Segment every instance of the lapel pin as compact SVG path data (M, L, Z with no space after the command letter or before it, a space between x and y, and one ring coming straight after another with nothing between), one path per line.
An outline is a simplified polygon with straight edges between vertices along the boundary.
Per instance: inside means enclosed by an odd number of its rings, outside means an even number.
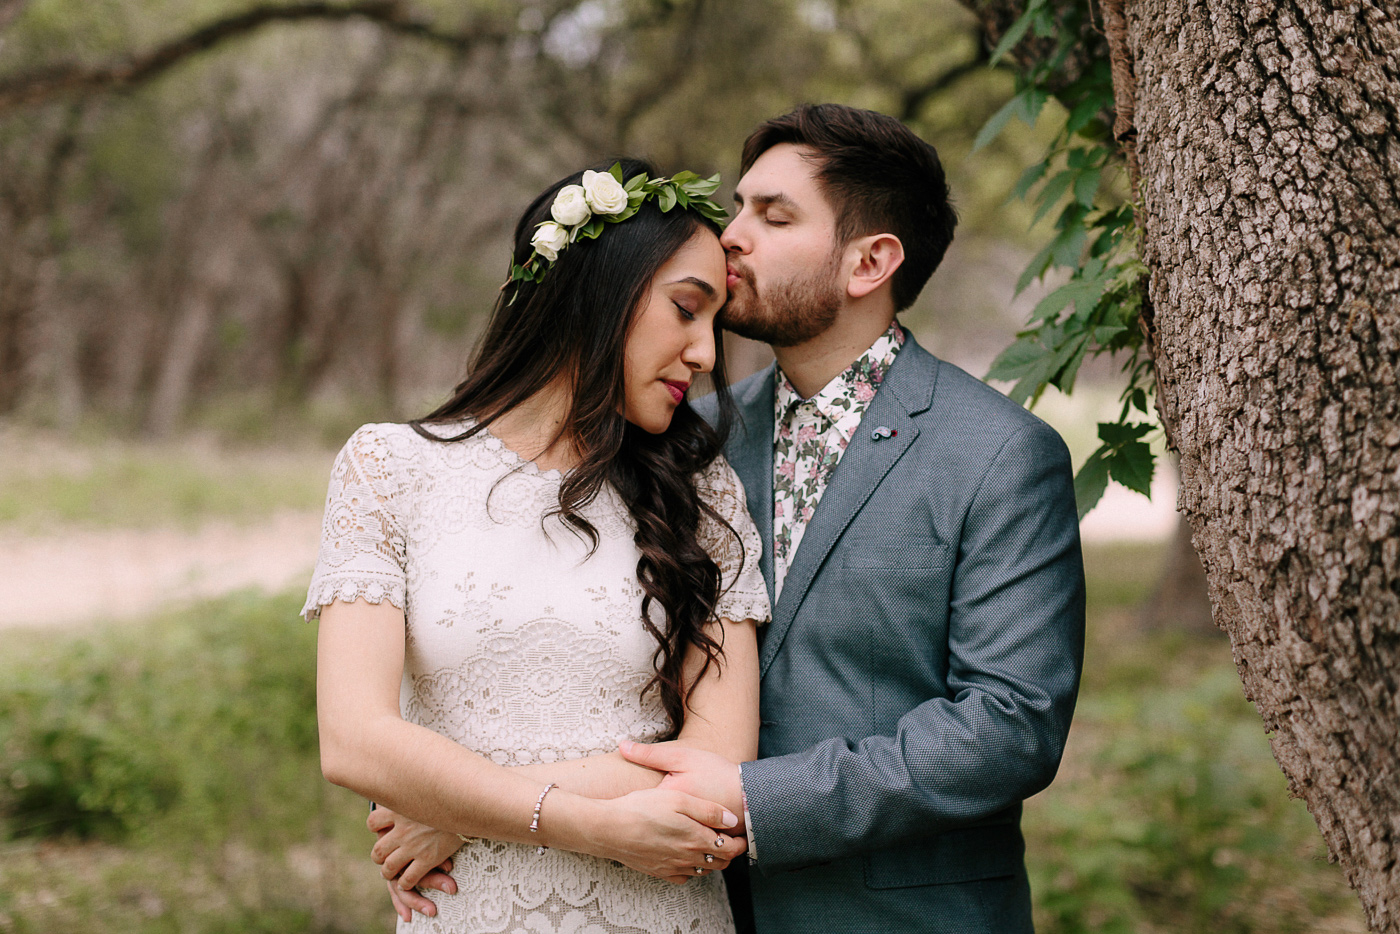
M887 438L897 437L897 430L882 426L874 429L871 434L872 440L877 441Z

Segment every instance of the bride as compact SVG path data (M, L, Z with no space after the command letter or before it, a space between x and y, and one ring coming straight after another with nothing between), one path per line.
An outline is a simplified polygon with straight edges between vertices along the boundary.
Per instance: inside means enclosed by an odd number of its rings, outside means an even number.
M621 759L618 742L676 739L741 762L755 757L758 732L756 626L768 620L769 606L758 566L760 544L738 478L720 455L722 435L695 415L684 397L694 376L708 372L724 392L714 320L725 299L725 260L716 222L724 212L707 197L718 183L686 173L664 180L645 163L630 160L563 178L534 201L516 227L512 268L468 376L448 402L417 423L365 425L349 439L333 467L318 561L303 615L319 619L317 704L324 775L388 809L378 826L400 825L390 865L409 885L450 855L455 894L430 893L434 916L414 914L398 930L444 932L726 932L734 929L719 870L745 850L739 816L711 802L656 787L661 776Z

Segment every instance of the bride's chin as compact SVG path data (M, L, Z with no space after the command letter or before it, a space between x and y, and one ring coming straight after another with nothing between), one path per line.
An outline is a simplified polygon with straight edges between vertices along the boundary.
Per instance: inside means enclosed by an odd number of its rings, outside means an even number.
M671 416L659 416L655 419L640 420L624 414L624 418L632 425L652 435L659 435L665 433L670 427L672 420Z

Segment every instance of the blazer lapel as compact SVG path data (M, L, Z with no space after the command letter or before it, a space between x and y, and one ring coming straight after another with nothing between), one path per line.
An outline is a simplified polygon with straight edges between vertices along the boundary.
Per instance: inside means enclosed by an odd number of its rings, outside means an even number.
M812 583L833 548L861 508L920 432L911 416L929 408L937 372L937 360L916 344L911 335L901 350L834 472L794 555L760 653L760 675L765 675L790 629ZM767 502L769 538L771 538L771 474L772 444L767 445L770 475ZM890 437L872 438L872 431L880 426L891 430ZM771 591L771 552L764 570ZM770 406L768 421L771 435L772 412ZM765 552L771 551L771 543L765 540Z
M748 508L758 530L762 545L760 568L772 604L774 595L772 526L773 498L773 477L774 365L770 366L746 383L735 397L738 418L726 447L727 458L744 485Z

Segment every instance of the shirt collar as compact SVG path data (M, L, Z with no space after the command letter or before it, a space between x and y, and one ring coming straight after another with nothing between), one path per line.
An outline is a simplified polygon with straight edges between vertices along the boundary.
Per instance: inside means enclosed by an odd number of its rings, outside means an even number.
M897 321L892 321L890 326L866 351L811 398L804 401L780 367L776 369L775 417L779 423L791 417L796 408L806 402L833 422L848 440L880 386L888 370L906 339L906 334Z

